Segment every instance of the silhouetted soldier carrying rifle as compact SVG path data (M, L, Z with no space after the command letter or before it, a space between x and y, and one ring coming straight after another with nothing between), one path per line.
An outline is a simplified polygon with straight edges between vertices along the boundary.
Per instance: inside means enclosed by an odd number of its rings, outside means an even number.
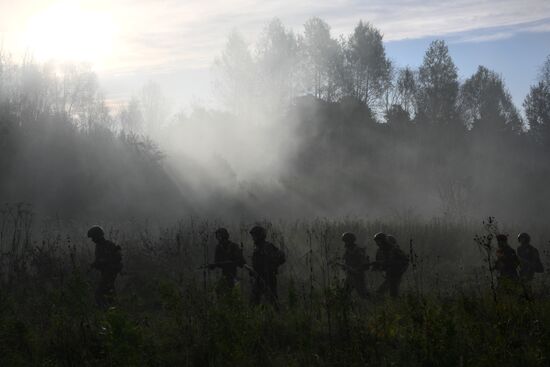
M252 257L252 267L249 271L253 281L252 288L252 304L260 304L263 296L264 298L278 310L277 279L278 268L287 261L285 254L273 244L266 240L266 229L260 226L254 226L250 231L255 246Z
M529 283L533 280L535 273L544 273L544 267L540 259L539 251L535 247L531 245L530 241L531 241L529 234L523 232L518 235L518 241L520 245L517 249L517 254L520 262L520 266L519 275L522 281Z
M519 260L516 253L508 243L507 240L507 236L503 234L499 234L496 236L497 242L496 259L494 267L498 272L499 280L506 278L510 280L517 281L519 278L517 270L519 265Z
M343 268L346 273L345 287L348 292L355 290L361 298L367 298L369 294L366 287L365 278L365 271L367 271L369 267L369 260L363 247L359 247L356 243L356 237L353 233L345 232L341 238L345 245L344 264L336 263Z
M214 263L208 265L208 269L213 270L219 267L222 271L222 276L218 285L217 290L218 293L234 288L237 280L237 267L242 267L245 263L242 251L239 245L229 240L229 232L224 228L220 228L215 231L216 240L217 238L218 244L216 245Z
M99 226L93 226L88 231L87 235L95 244L95 260L90 266L100 271L100 279L95 292L95 299L98 306L102 308L106 308L113 304L115 296L115 282L117 275L122 271L122 263L121 248L110 241L105 239L103 229Z
M389 291L390 296L394 298L398 296L400 283L403 275L408 268L409 260L408 256L400 249L395 238L392 236L380 232L374 236L374 240L379 247L376 254L376 260L371 264L373 270L385 272L385 280L379 287L377 291L378 294L383 294Z
M507 235L501 234L496 235L497 243L496 258L494 268L498 273L498 284L497 288L499 291L503 291L507 293L515 293L519 291L520 281L519 283L518 267L520 263L515 251L507 242Z

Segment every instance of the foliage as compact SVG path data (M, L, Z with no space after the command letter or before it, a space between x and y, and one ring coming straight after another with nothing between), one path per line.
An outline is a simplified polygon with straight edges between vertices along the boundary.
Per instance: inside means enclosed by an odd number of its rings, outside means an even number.
M233 292L216 295L216 274L196 272L206 248L214 244L205 235L213 230L212 223L194 219L163 230L158 234L146 231L110 231L124 248L125 272L117 281L118 299L116 307L101 312L93 304L94 274L85 273L86 263L91 261L91 248L82 237L43 232L42 241L26 247L24 236L14 242L28 265L25 270L2 267L2 279L16 277L10 282L2 281L0 304L0 364L12 366L96 366L251 365L282 366L304 365L495 366L543 366L549 363L550 321L546 283L537 283L537 298L529 302L516 295L502 296L496 304L491 297L486 266L472 259L468 267L457 268L453 279L447 277L469 252L475 256L475 247L469 236L475 230L471 225L436 221L429 223L401 220L382 223L356 220L267 223L272 241L289 253L289 263L282 268L280 287L282 310L277 312L267 305L252 308L247 301L248 287L244 279ZM355 231L361 240L374 231L389 228L400 238L415 237L413 268L404 281L402 296L396 300L373 297L366 302L343 291L340 271L327 265L343 251L337 235L346 228ZM21 222L30 213L18 208L16 212L6 215ZM383 279L368 273L370 288ZM447 248L438 255L438 248L443 238L447 238ZM242 224L231 229L237 237ZM3 227L14 231L14 222ZM251 250L246 240L245 253ZM492 228L492 219L486 224Z

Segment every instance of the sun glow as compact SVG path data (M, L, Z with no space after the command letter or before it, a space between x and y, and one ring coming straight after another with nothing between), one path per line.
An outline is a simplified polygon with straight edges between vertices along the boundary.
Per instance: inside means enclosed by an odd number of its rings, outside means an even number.
M116 30L115 23L108 12L86 7L69 1L55 3L37 14L30 19L27 26L25 43L33 57L41 61L47 61L52 60L66 62L87 62L97 67L101 68L106 66L113 51Z

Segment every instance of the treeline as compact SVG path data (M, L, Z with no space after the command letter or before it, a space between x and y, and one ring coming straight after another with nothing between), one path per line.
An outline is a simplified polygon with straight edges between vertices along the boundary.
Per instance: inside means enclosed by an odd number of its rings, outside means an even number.
M0 54L0 203L11 203L22 202L32 205L34 211L46 216L75 220L90 220L122 218L130 219L142 216L161 216L184 205L180 199L179 191L165 172L161 162L163 154L150 139L119 128L117 118L110 113L100 92L96 75L88 67L73 65L39 65L29 60L14 64L6 54Z
M283 111L296 97L309 95L326 102L338 102L345 98L353 98L368 107L380 122L397 123L412 122L420 124L447 125L462 125L470 130L474 128L521 132L529 126L535 127L542 123L536 116L537 99L544 99L544 91L548 84L550 59L541 71L540 83L534 86L524 103L527 121L523 121L500 74L480 65L476 73L462 82L458 78L457 70L444 40L435 40L430 45L419 68L400 67L386 56L382 33L371 24L360 21L350 35L335 38L331 33L330 26L320 18L312 18L304 24L303 34L285 28L279 19L272 20L264 29L253 47L249 47L241 35L236 31L230 34L225 48L215 62L218 91L229 109L237 113L244 114L251 109L255 100L265 102L267 111Z
M224 110L200 107L172 115L160 86L150 82L121 109L109 108L101 94L96 75L84 66L41 64L26 61L15 63L0 53L0 200L4 202L28 202L46 213L74 217L171 217L191 213L230 218L265 218L282 217L403 214L446 215L456 218L494 215L507 221L548 221L550 210L546 204L550 198L550 58L541 61L539 77L524 100L523 115L514 104L502 76L481 65L473 76L461 81L445 41L433 41L418 69L398 66L387 57L381 32L369 23L359 22L352 34L335 38L326 22L314 17L305 23L303 33L297 34L275 19L268 24L252 48L235 32L230 34L225 48L215 62L215 91L225 106Z
M422 64L416 69L398 66L386 56L382 33L371 24L360 21L350 35L335 38L330 31L330 26L321 19L313 18L306 22L302 34L294 33L277 20L268 23L254 47L248 47L238 32L231 33L225 48L216 62L218 89L230 110L245 119L277 118L280 126L297 126L295 134L300 143L297 153L289 160L288 171L282 176L286 187L299 194L323 213L412 211L430 214L443 212L451 216L487 215L493 213L511 220L546 220L550 213L545 203L550 199L549 143L550 137L550 57L542 65L537 83L533 85L523 104L524 114L515 106L502 76L482 65L467 80L459 80L456 67L443 40L434 40L426 51Z

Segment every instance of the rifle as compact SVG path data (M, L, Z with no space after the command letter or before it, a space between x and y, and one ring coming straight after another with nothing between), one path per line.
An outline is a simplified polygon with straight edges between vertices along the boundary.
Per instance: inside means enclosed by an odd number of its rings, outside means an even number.
M250 266L248 264L244 264L243 267L243 268L249 272L250 276L251 276L257 279L261 279L261 278L257 272Z
M218 262L206 264L199 267L198 270L200 270L209 269L225 265L236 264L236 262L234 261L221 261L223 262Z
M333 265L335 265L340 267L344 270L348 272L353 274L358 275L362 274L366 269L362 271L363 270L358 270L344 263L336 261L334 261L330 263ZM365 265L370 266L374 263L369 262Z

